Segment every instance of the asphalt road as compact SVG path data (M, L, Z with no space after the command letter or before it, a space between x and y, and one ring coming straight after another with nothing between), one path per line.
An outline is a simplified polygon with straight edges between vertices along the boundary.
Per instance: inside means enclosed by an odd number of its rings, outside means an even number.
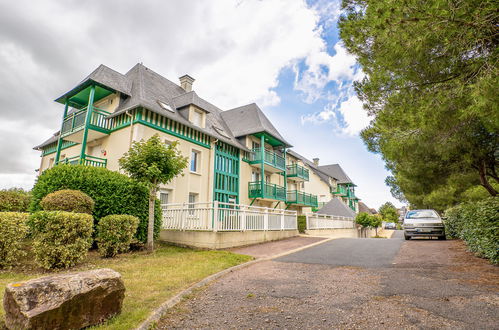
M163 329L325 329L425 329L429 328L460 329L499 329L499 268L468 253L461 241L418 240L404 241L399 232L391 239L337 239L275 260L261 262L226 275L178 305L160 320L156 328Z

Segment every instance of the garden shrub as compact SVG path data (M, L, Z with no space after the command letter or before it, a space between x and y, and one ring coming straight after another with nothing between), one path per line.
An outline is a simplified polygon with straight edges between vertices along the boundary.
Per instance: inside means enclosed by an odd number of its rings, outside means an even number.
M298 231L301 233L305 233L306 229L306 216L304 215L299 215L297 218L297 223Z
M33 232L34 240L33 247L36 262L42 267L47 269L58 268L68 268L74 266L85 258L92 243L93 217L89 214L59 211L40 211L30 215L30 222L33 227Z
M18 263L19 259L25 255L25 252L22 248L23 239L25 238L28 232L28 228L26 224L28 213L10 212L0 212L0 268L9 268Z
M104 257L113 257L119 253L127 252L129 249L132 242L140 220L136 217L128 215L110 215L100 219L97 229L97 243L100 254Z
M91 197L95 201L95 206L93 214L96 224L102 218L108 215L117 214L126 214L136 216L140 221L136 234L136 239L141 242L146 242L147 235L148 213L148 204L149 192L147 186L132 179L125 175L104 168L100 168L81 165L63 165L61 164L45 171L40 175L32 191L32 200L30 208L31 211L37 211L41 210L40 201L48 194L63 189L70 189L82 191ZM155 237L157 237L161 228L161 209L158 200L155 206Z
M22 189L13 188L15 189L8 189L0 190L0 212L27 212L29 207L30 201L30 193L25 191Z
M40 200L40 205L43 210L48 211L57 211L55 210L63 211L79 213L83 213L92 214L95 204L92 198L86 194L80 191L76 190L65 189L63 190L59 190L48 194Z
M448 218L445 220L446 232L449 236L462 239L467 245L469 250L480 256L488 259L495 264L499 264L499 197L492 197L476 202L463 203L446 211L445 216Z
M360 225L365 228L371 227L372 221L372 216L369 214L365 212L362 212L358 213L355 219L355 223L356 223Z

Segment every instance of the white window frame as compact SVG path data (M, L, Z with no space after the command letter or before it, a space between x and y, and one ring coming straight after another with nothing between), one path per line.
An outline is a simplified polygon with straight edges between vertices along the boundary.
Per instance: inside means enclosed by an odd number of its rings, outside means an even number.
M201 151L195 149L191 149L189 165L189 171L192 173L196 174L200 174L201 164ZM193 171L192 166L193 158L193 154L196 154L195 168Z

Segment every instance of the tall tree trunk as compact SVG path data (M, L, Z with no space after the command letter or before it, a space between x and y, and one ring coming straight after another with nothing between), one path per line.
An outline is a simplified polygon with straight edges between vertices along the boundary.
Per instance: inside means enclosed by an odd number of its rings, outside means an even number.
M488 181L486 171L486 167L485 162L481 162L483 163L478 166L478 170L480 178L481 185L488 191L491 196L495 196L497 195L497 191L494 188Z
M154 234L154 217L156 193L156 187L151 187L150 189L149 204L149 217L148 221L147 242L147 249L149 252L153 252L154 248L154 242L153 244Z

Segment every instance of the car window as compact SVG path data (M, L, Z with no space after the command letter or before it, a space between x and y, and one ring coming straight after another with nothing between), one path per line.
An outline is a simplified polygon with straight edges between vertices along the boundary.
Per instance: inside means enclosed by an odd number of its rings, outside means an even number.
M415 211L411 211L407 212L406 217L406 219L410 219L427 218L438 218L438 216L436 212L432 210L413 210Z

